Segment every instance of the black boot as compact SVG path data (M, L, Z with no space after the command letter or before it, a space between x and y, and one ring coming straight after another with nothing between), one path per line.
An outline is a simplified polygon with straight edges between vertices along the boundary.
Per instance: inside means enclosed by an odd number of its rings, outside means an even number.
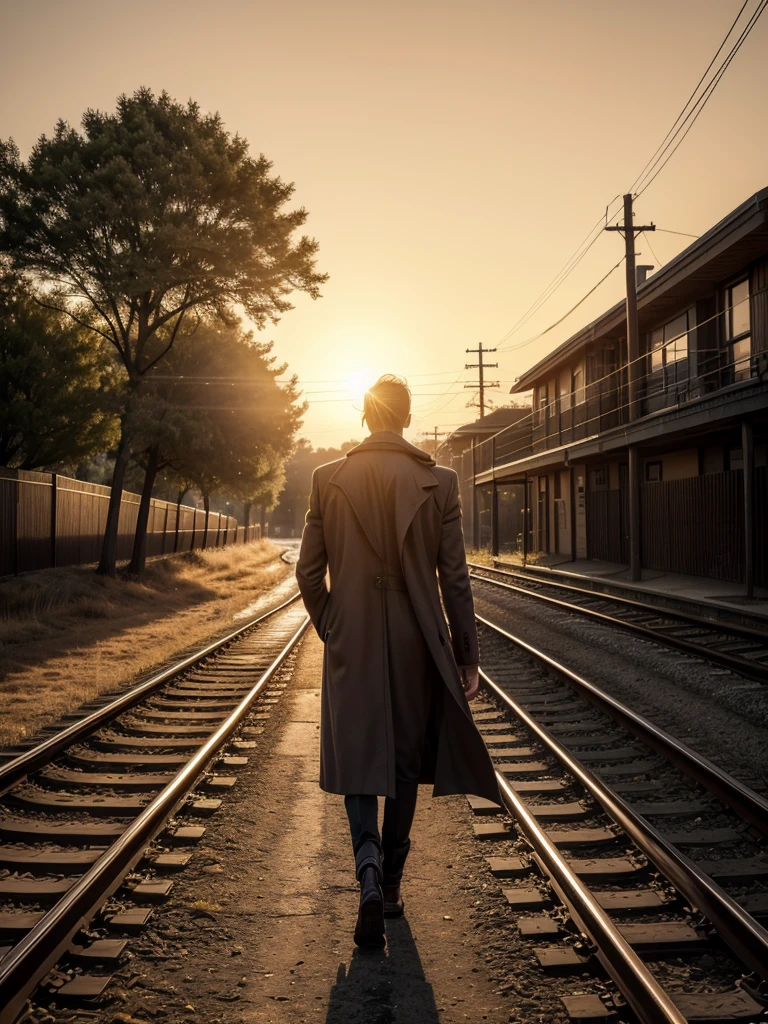
M403 916L404 912L404 900L402 899L399 881L392 884L383 886L384 908L384 918L398 918Z
M360 898L357 922L354 935L354 942L361 947L382 948L386 942L384 919L384 908L382 888L382 858L380 845L372 840L366 840L356 852L356 875L360 883Z
M410 848L410 837L404 841L396 844L384 854L383 863L383 880L384 914L385 918L394 918L401 917L404 912L404 902L401 896L400 885L404 867Z

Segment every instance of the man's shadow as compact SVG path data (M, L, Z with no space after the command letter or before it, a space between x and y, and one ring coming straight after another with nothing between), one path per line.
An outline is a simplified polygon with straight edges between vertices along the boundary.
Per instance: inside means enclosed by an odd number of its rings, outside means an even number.
M354 950L348 970L343 962L339 967L335 984L331 990L326 1024L437 1024L440 1020L431 985L427 983L414 939L406 918L387 921L387 946L386 950L366 951Z

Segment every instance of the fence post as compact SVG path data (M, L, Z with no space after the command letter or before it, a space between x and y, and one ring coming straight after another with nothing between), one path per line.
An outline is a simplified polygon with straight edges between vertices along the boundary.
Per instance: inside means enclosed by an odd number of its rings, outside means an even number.
M14 575L19 575L19 517L21 482L18 469L15 473L16 488L15 491L16 496L15 505L14 530L13 563L13 571Z
M746 596L749 601L754 597L754 454L753 429L751 422L743 418L741 423L742 447L744 519L744 550L745 558L744 569Z
M166 552L166 539L167 535L168 515L168 504L169 503L165 502L165 510L164 523L162 543L161 552L164 555Z
M50 538L51 542L51 566L56 567L57 561L56 544L57 522L57 495L58 491L57 480L57 475L54 471L51 475L51 517L50 528L51 534Z

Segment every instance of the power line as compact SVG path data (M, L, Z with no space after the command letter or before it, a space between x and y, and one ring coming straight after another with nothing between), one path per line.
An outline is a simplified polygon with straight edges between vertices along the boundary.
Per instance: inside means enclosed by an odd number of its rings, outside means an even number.
M740 36L704 91L690 111L688 109L725 46L750 0L744 0L742 6L718 49L679 115L663 140L635 180L632 191L641 186L639 194L647 189L675 152L700 114L726 70L768 4L768 0L759 0L758 6ZM522 347L537 339L552 328L538 334L521 345L502 347L504 342L521 329L564 283L590 250L602 233L603 218L601 217L557 274L532 304L499 341L500 350ZM693 119L682 136L677 138L692 114ZM608 211L615 199L605 208L605 223L609 218ZM673 144L673 149L659 166L667 151ZM687 233L669 231L676 234L687 235Z
M709 64L705 70L675 121L660 144L654 152L632 185L629 191L633 192L650 166L672 134L687 110L723 48L748 4L749 0L744 1L727 33Z
M448 401L441 404L435 400L429 402L424 406L416 410L417 413L423 416L427 415L432 416L441 411L449 405L452 399L450 397ZM456 386L460 381L464 371L463 367L459 372L455 380L448 386L452 388ZM461 394L461 391L450 394Z
M656 255L651 244L650 239L648 233L644 231L642 234L646 241L653 257L655 259L657 268L660 268L663 264Z
M615 197L606 207L604 215L600 217L565 264L544 290L520 318L505 334L497 344L502 344L525 325L528 321L549 299L560 287L580 263L601 235L603 223L609 219L608 211L617 197Z
M675 235L697 239L701 237L700 235L676 231L669 229L662 229L657 226L656 230L663 233L667 233Z
M655 180L680 147L705 107L725 73L768 5L768 0L759 0L758 5L741 34L703 91L681 122L679 115L676 122L677 128L673 127L668 134L669 139L647 169L636 180L632 190L636 198L643 194ZM733 29L733 25L727 34L723 46ZM736 22L741 15L744 5L737 16Z
M215 381L228 382L264 382L269 380L268 376L250 377L227 375L199 374L175 374L151 373L144 380L176 381L194 383ZM309 384L332 383L349 383L349 377L320 380L308 380L297 378L296 382L298 386ZM442 371L435 371L430 374L410 374L411 380L415 377L449 375L455 373L456 369ZM438 381L426 381L422 384L413 385L416 387L427 386L437 386L448 382ZM273 378L274 383L291 383L293 378ZM351 390L339 388L330 390Z
M523 348L544 336L558 326L591 296L621 265L624 261L625 256L621 258L585 295L560 318L544 330L523 342L515 345L501 347L499 351L517 350Z

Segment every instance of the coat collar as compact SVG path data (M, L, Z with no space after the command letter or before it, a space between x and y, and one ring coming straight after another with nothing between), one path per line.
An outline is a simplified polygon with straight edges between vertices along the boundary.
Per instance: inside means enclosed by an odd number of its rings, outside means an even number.
M378 431L372 433L360 443L348 451L345 455L348 457L364 451L400 451L409 455L425 465L435 465L435 460L425 451L416 447L406 440L398 433L387 431Z
M356 463L355 459L349 457L366 452L401 452L412 458L407 472L404 472L394 494L394 517L399 551L401 555L406 534L417 512L439 483L430 468L436 464L430 455L407 442L401 435L386 431L373 433L354 448L349 450L345 459L341 461L330 481L344 492L365 534L378 556L382 558L382 546L376 523L376 515L368 506L369 496L366 486L366 475L374 469L372 464L364 473L350 472Z

